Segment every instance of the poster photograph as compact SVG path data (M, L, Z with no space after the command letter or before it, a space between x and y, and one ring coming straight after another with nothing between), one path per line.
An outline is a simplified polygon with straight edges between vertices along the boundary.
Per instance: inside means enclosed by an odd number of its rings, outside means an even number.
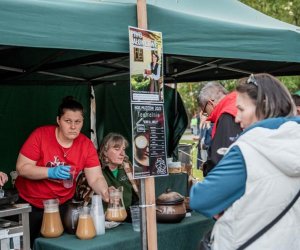
M161 32L145 30L133 27L129 27L129 32L130 54L130 70L131 92L131 97L132 101L142 101L163 102L163 61L162 36Z
M163 104L152 104L136 103L132 103L133 125L134 123L133 134L133 150L134 154L133 161L133 173L135 179L142 178L150 176L157 176L168 175L166 160L166 146L164 126L164 113Z

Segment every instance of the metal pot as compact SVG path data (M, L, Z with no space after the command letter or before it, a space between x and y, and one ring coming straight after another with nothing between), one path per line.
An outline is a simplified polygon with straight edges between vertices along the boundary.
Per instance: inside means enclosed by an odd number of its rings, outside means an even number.
M177 192L173 192L169 189L167 189L165 193L162 194L157 198L156 203L156 214L157 220L158 222L167 223L175 223L179 222L185 217L186 213L186 207L184 201L184 197L178 193Z
M75 234L76 232L79 216L80 209L81 209L83 205L83 201L77 201L73 200L67 204L67 208L64 216L62 219L65 231L70 234Z

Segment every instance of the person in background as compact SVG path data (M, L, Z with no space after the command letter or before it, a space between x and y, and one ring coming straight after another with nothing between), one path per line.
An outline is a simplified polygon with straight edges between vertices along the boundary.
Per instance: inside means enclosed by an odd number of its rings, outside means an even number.
M300 91L296 92L296 93L292 95L293 100L295 103L297 111L297 115L300 115Z
M117 188L123 185L123 195L124 205L128 215L130 210L129 208L131 205L135 205L139 204L138 185L137 181L133 179L132 166L128 158L125 153L125 149L128 147L128 143L126 139L121 135L116 133L110 133L105 136L100 146L99 152L99 156L102 166L102 171L105 178L108 184L109 188Z
M1 187L5 185L4 184L8 181L8 177L6 173L0 171L0 185Z
M80 171L84 170L87 179L90 186L107 201L109 200L108 187L102 172L96 149L90 139L80 133L83 126L84 118L83 106L71 97L65 97L59 107L56 120L57 125L42 126L33 131L22 147L17 160L16 167L18 174L16 181L16 187L19 193L20 202L28 202L32 207L32 211L29 216L31 245L39 235L43 216L43 201L49 199L59 199L61 216L63 217L66 210L66 204L73 196L75 192L75 184L68 188L64 186L63 180L70 179L72 170L73 183Z
M201 117L202 112L200 111L201 112L197 112L196 116L197 120L197 136L201 135L200 134L200 131Z
M208 149L208 154L207 161L203 165L203 173L205 177L209 171L211 171L214 167L220 160L224 156L220 150L227 148L233 143L242 131L242 130L239 124L235 122L235 118L237 111L235 106L236 96L236 92L228 93L226 89L218 82L208 82L201 90L198 98L198 102L202 112L208 114L207 120L214 124L212 128L211 141L211 145Z
M236 142L232 144L222 159L208 175L204 180L193 185L190 192L190 207L206 216L218 218L212 232L212 250L218 249L227 250L236 249L258 232L284 210L299 191L300 183L300 117L295 116L296 109L290 94L284 85L278 79L268 74L264 73L252 75L248 78L240 79L236 89L237 93L236 106L238 111L235 119L244 130ZM270 229L246 249L286 249L293 250L300 249L300 200L298 200L288 212Z
M194 135L197 135L197 116L198 115L194 114L191 120L190 125L191 129L191 133Z
M208 121L206 121L207 117L207 114L203 114L201 110L200 114L201 120L199 128L199 138L198 145L197 164L197 169L202 169L202 167L203 163L207 161L207 151L211 144L211 138L212 124Z
M159 63L159 57L156 51L152 51L151 54L151 62L149 66L149 67L144 74L144 77L148 77L150 80L149 92L160 92L160 85L159 80L161 76L161 67Z

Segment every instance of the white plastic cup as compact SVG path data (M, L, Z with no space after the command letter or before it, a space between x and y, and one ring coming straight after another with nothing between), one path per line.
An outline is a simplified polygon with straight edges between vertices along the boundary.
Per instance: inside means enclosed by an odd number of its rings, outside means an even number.
M97 235L101 235L105 234L105 217L103 209L102 200L102 199L101 195L93 195L92 198L91 214L92 216Z
M139 232L140 232L140 210L139 206L130 206L130 209L132 221L132 226L134 231Z

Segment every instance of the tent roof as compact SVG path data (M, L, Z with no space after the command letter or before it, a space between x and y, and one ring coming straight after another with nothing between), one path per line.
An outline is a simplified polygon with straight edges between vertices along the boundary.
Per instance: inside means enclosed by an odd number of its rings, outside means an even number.
M172 81L174 77L179 81L190 81L234 78L250 72L267 72L277 75L299 74L300 68L300 55L294 51L300 51L300 28L274 19L252 9L238 1L230 0L147 0L148 29L162 32L166 66L165 71L166 81ZM0 4L0 63L0 75L5 71L13 72L18 75L28 72L28 67L32 72L47 70L45 74L50 72L52 77L65 74L71 74L73 78L96 81L100 80L99 76L106 77L110 74L129 74L128 55L129 50L128 35L128 26L137 26L136 19L136 0L118 0L114 1L84 0L1 0ZM19 56L23 64L14 61L6 63L7 56L12 57ZM35 55L36 65L28 61L29 51ZM48 48L45 50L34 50L30 48ZM70 66L77 66L76 70L70 70ZM95 67L90 66L96 62L101 62ZM5 62L1 54L6 56ZM88 64L89 72L85 70Z

